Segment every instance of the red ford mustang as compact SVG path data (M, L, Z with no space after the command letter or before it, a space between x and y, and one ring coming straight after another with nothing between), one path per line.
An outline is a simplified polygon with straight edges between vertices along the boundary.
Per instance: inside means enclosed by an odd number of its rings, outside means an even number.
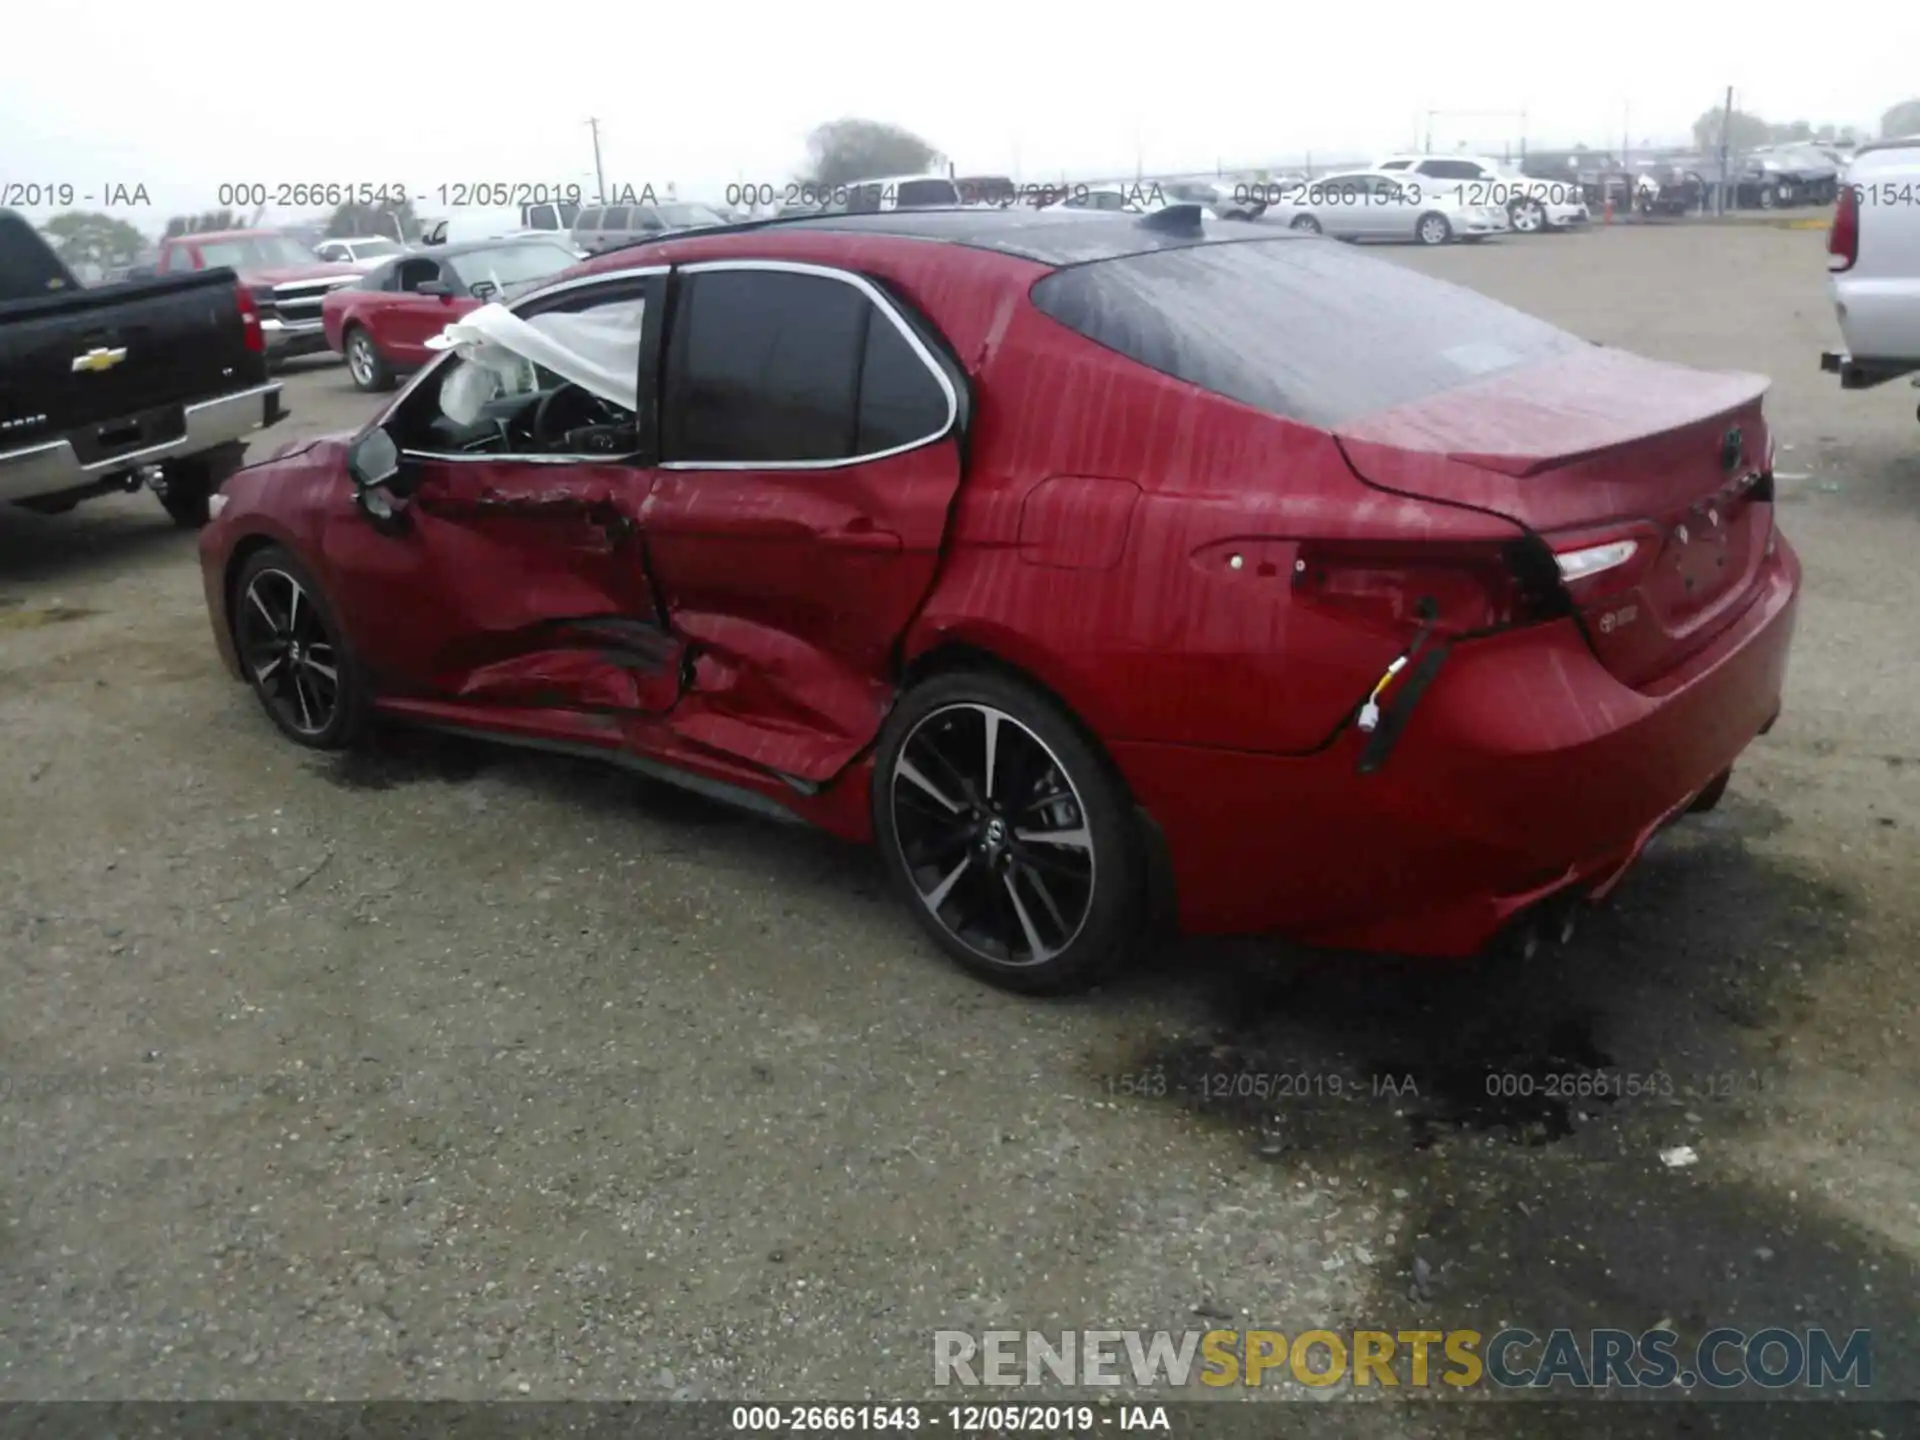
M517 303L487 341L450 350L363 431L290 449L229 479L202 544L205 586L219 649L289 738L312 747L345 746L375 714L597 756L880 846L901 895L940 944L971 970L1018 989L1088 984L1131 948L1161 899L1189 932L1279 931L1314 944L1455 956L1607 892L1664 822L1717 801L1737 756L1777 716L1795 615L1799 564L1776 528L1762 377L1695 371L1596 346L1472 293L1328 242L1174 209L1146 218L1019 209L820 217L714 231L613 252Z
M360 283L331 291L321 303L321 317L328 346L345 357L354 385L365 391L391 390L398 375L418 369L434 356L425 344L449 323L499 296L511 297L574 266L580 257L569 247L553 239L497 239L438 247L400 255L369 272Z

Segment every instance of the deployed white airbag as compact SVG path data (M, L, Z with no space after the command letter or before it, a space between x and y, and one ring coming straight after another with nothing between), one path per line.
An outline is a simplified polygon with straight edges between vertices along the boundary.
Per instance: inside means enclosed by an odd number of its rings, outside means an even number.
M547 313L523 320L502 304L489 303L454 322L425 343L434 351L453 350L461 363L442 386L441 410L458 424L472 424L490 399L539 388L535 365L629 411L637 410L637 385L644 301L633 300L578 313Z

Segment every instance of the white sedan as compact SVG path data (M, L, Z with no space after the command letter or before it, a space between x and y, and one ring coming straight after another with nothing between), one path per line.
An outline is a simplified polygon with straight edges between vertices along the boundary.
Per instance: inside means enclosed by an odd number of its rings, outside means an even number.
M1314 180L1273 186L1264 222L1348 240L1411 240L1431 246L1456 241L1477 241L1509 229L1506 211L1499 205L1470 204L1457 185L1438 185L1400 175L1365 171L1324 176Z

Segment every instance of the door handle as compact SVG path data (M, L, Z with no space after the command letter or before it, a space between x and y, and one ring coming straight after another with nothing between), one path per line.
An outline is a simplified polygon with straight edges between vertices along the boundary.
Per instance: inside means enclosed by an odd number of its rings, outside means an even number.
M862 516L854 519L840 530L820 535L821 542L838 548L885 552L897 551L902 548L901 537L895 533L877 528L869 517Z

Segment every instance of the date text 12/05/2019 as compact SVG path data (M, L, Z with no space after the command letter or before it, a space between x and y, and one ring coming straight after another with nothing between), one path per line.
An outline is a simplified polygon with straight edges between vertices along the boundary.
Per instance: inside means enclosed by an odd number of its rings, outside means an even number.
M580 206L599 199L578 182L501 181L448 182L424 187L389 181L233 181L217 186L216 203L223 207L254 208L265 206L300 209L354 205L378 208L426 205L447 209L508 208L547 204ZM617 203L632 204L654 203L650 186L636 193L628 186Z
M1137 1404L1097 1409L1089 1405L1037 1404L971 1404L938 1406L911 1404L734 1405L729 1416L729 1429L742 1434L829 1435L930 1432L958 1437L1028 1433L1064 1440L1077 1435L1119 1431L1170 1434L1174 1431L1166 1406Z

